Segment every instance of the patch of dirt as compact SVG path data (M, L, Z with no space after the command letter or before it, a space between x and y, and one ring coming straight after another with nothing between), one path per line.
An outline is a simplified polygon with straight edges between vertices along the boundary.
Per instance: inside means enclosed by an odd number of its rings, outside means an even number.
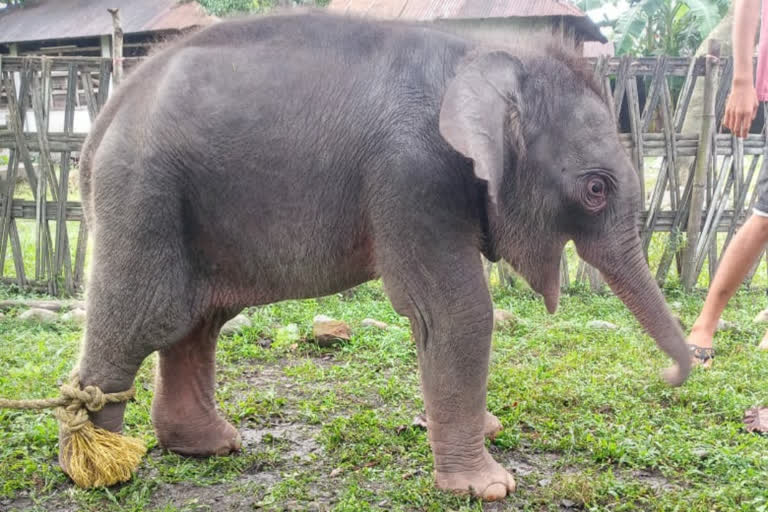
M43 502L37 503L28 497L18 497L14 499L0 499L0 511L5 512L26 512L34 510L41 510L61 512L76 512L81 509L66 495L66 491L54 491L52 494L47 496Z
M660 472L651 470L635 470L618 475L621 480L635 480L649 486L656 494L680 489L680 486L672 482L662 475Z
M227 511L252 510L260 497L250 493L234 492L231 484L221 484L201 487L181 482L174 484L162 484L154 491L152 500L150 504L150 508L160 508L170 506L181 509Z
M312 460L311 454L321 455L322 449L315 439L320 430L317 426L301 424L285 423L263 428L253 428L243 427L239 429L245 451L256 449L255 447L263 442L283 442L288 446L281 451L281 458L295 461L308 462Z

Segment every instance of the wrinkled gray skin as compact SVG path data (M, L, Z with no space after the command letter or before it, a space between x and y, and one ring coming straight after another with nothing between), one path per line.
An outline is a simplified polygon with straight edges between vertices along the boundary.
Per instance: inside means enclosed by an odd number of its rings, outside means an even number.
M93 263L87 289L88 321L80 369L81 382L111 392L129 388L142 361L153 351L161 352L152 418L161 445L183 454L226 453L239 447L238 432L216 413L214 399L215 342L221 325L245 306L326 295L380 277L396 310L410 319L416 342L437 486L497 500L514 489L514 479L485 451L486 389L493 310L479 255L508 261L543 296L548 309L554 313L559 295L559 263L564 243L572 238L581 256L602 271L608 283L677 365L667 372L669 383L681 385L691 367L683 338L645 264L637 232L639 181L618 139L613 120L590 80L566 54L556 50L536 53L491 51L430 28L397 23L365 21L304 12L220 23L164 48L129 76L98 117L82 153L81 180L86 217L93 241ZM120 431L125 405L112 405L92 417L97 426Z

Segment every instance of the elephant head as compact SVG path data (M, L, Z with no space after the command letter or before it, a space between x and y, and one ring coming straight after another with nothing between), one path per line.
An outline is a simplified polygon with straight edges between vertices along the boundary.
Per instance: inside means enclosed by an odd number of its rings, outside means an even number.
M665 377L674 386L686 380L691 364L683 333L669 311L645 261L638 230L640 191L638 176L619 139L614 118L591 75L582 62L557 48L542 52L513 55L505 51L493 51L467 57L448 84L440 112L440 133L453 149L472 161L476 177L486 183L488 200L488 258L504 258L542 295L549 311L554 313L559 299L561 255L565 244L572 239L580 256L600 271L611 288L677 366L667 370Z

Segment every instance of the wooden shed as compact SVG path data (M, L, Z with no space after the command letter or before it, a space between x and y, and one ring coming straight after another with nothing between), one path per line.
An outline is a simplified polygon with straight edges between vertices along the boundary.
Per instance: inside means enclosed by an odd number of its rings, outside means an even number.
M163 0L26 0L23 4L0 9L0 54L18 55L87 56L109 56L109 36L112 31L112 23L108 8L120 8L122 28L125 34L124 56L144 56L151 44L166 37L212 23L217 19L206 14L202 7L195 1Z
M207 15L202 7L195 1L163 0L26 0L22 5L13 5L0 9L0 56L35 56L40 55L64 57L111 57L112 18L107 8L118 8L124 33L123 57L138 57L146 55L152 45L165 39L215 22L218 18ZM63 112L66 93L66 72L54 71L51 77L51 129L58 130L63 124ZM74 128L75 132L87 132L90 126L82 90L77 92ZM6 124L7 105L5 96L0 94L0 128ZM29 129L34 129L34 118L27 112Z
M343 12L383 18L396 18L437 23L456 33L476 39L502 44L511 42L524 35L550 31L584 53L586 42L589 56L612 54L612 48L595 23L574 5L564 0L332 0L328 8Z

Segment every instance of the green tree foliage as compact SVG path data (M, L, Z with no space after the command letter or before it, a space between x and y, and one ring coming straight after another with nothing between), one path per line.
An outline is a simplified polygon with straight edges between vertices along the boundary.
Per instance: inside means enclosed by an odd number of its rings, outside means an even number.
M264 12L275 7L304 6L312 6L325 7L331 0L199 0L199 3L205 8L208 13L218 16L224 16L232 14L237 14L249 12Z
M671 55L680 56L691 55L727 12L730 0L627 0L627 9L617 18L604 20L599 24L610 26L613 30L616 53L620 55L628 54L637 55ZM600 8L608 4L615 4L617 0L579 0L574 3L583 10L587 11Z

